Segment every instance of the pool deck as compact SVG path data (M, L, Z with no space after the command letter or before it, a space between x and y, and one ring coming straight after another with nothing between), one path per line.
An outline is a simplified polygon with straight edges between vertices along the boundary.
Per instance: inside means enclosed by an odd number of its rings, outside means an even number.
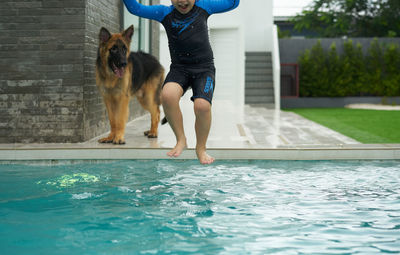
M354 140L290 112L278 111L260 106L253 106L237 107L226 101L213 101L213 121L207 145L209 154L213 156L218 160L243 159L292 160L400 160L400 144L361 144ZM0 144L0 160L98 160L121 159L165 159L169 158L166 154L175 144L175 138L169 125L160 125L158 139L149 139L143 135L143 131L149 128L150 122L150 116L146 115L128 123L126 130L126 145L98 144L99 136L85 143L65 144ZM185 130L188 141L188 147L178 159L196 159L193 104L185 98L181 103Z

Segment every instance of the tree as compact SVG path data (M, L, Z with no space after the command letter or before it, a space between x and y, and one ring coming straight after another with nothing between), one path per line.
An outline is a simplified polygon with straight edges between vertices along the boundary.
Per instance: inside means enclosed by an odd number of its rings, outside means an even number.
M342 71L341 75L342 79L342 83L346 88L346 96L358 96L366 94L365 89L363 89L364 85L368 82L363 78L366 72L365 67L365 59L360 42L354 45L352 40L346 40L343 45L343 53L341 57L341 63Z
M368 83L365 84L365 89L371 93L371 95L381 96L385 96L384 91L384 83L383 85L384 77L384 49L377 39L375 38L371 43L370 47L368 51L368 55L366 58L367 65L366 66L367 73L366 74Z
M327 64L327 57L325 53L320 40L311 48L311 50L307 50L301 55L299 59L300 77L300 95L305 97L310 96L324 96L331 86L328 67ZM318 86L315 85L318 84Z
M389 96L395 96L400 94L400 72L399 74L400 66L400 48L398 44L389 44L385 52L383 58L385 69L385 77L383 82L384 86L384 95Z
M313 0L315 1L298 15L291 20L295 25L295 29L300 31L306 29L318 32L320 36L327 37L340 37L344 36L353 37L393 37L400 36L400 24L399 20L400 4L400 0Z

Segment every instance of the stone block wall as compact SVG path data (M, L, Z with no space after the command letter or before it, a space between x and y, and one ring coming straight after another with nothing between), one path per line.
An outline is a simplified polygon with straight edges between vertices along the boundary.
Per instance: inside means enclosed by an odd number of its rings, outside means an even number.
M43 142L72 143L85 141L108 131L109 127L107 115L102 100L95 83L95 62L97 54L98 32L101 26L105 26L112 32L117 32L121 30L121 12L122 0L70 0L66 1L48 0L2 0L0 7L0 143L22 143ZM131 118L144 114L135 100L131 106Z

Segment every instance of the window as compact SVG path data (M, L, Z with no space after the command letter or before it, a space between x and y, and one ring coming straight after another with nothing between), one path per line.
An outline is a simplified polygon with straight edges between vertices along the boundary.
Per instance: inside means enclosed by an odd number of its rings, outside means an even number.
M133 39L131 45L131 50L136 51L141 50L146 52L150 52L150 22L148 19L140 18L137 16L133 15L127 10L125 6L122 8L124 9L123 13L123 17L124 30L128 27L133 24L134 26L134 32ZM145 5L150 5L152 0L138 0L138 2Z

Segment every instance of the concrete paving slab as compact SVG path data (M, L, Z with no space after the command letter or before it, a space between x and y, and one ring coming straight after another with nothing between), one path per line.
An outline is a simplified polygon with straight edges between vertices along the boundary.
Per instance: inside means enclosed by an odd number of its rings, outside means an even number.
M207 144L209 153L218 160L227 159L261 159L284 160L319 160L352 159L400 159L400 144L363 144L293 113L268 109L264 107L247 105L242 109L226 101L214 101L212 126ZM126 130L126 145L101 144L97 142L100 136L83 143L65 144L0 144L0 160L70 160L79 159L90 160L123 159L167 159L166 153L175 146L175 138L171 129L168 124L159 127L159 134L158 138L149 139L142 133L150 127L150 116L146 115L128 123ZM178 159L196 159L195 149L196 141L195 137L193 104L189 99L184 97L181 102L185 131L188 141L188 148Z

